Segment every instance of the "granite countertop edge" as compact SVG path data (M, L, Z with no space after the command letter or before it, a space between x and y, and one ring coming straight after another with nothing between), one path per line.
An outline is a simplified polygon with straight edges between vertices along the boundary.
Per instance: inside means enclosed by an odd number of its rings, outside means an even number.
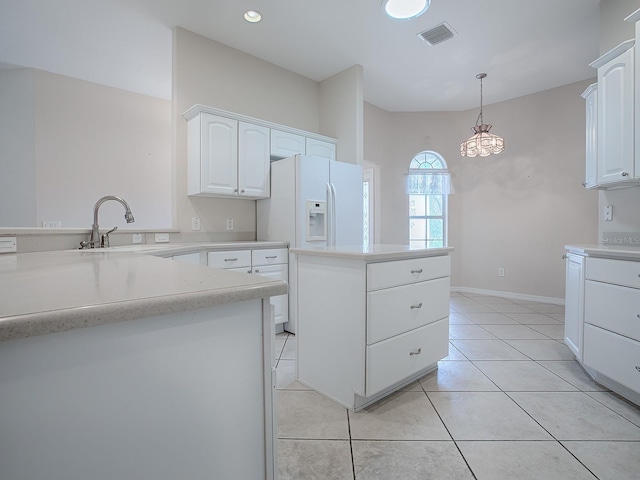
M640 246L626 245L607 245L585 244L569 244L564 247L567 252L585 256L603 258L607 258L640 261Z

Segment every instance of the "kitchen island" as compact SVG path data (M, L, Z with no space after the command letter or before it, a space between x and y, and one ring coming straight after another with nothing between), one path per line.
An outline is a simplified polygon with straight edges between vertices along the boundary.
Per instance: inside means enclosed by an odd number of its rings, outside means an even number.
M268 297L287 293L286 282L127 252L105 251L61 251L0 256L0 466L2 478L64 480L130 478L174 479L179 478L274 478L274 373L272 363L273 326Z
M356 411L382 398L437 368L437 361L447 356L449 333L450 259L451 247L426 249L399 245L359 245L290 250L297 256L298 317L298 380L348 408Z

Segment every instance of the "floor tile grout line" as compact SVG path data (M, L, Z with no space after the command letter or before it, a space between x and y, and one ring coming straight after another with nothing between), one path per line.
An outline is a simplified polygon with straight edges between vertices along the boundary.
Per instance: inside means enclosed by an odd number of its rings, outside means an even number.
M466 465L473 478L477 480L477 477L461 450L455 439L446 424L442 418L435 405L424 388L420 382L419 383L427 399L431 405L434 411L438 417L454 444L456 448Z
M594 400L602 405L611 411L634 425L635 425L640 428L640 422L636 423L636 422L629 419L603 402L592 396L587 392L585 391L580 391L585 394L590 398ZM610 391L605 391L607 392L599 392L602 393L608 393L614 395L615 395L614 392ZM592 392L590 393L594 393L596 392Z
M355 463L353 451L353 441L351 431L349 410L347 409L346 408L347 422L349 438L349 442L351 461L353 479L356 480L355 465Z

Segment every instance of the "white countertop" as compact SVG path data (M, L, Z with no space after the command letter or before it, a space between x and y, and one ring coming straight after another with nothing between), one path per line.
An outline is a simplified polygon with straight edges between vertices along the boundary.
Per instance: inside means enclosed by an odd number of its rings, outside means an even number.
M178 262L169 259L133 253L129 247L120 249L114 247L110 249L59 251L1 255L0 260L0 341L123 321L144 317L197 309L227 303L231 303L287 293L287 283L267 278ZM244 245L231 244L203 244L139 247L138 251L155 255L187 253L200 250L240 248ZM267 246L265 242L246 242L245 247ZM274 247L284 245L273 242Z
M290 252L299 255L319 256L369 261L381 261L408 258L416 258L420 257L446 255L454 251L454 247L432 248L424 248L412 247L408 245L375 244L373 245L345 245L345 246L294 248L290 249Z
M566 245L565 250L571 253L582 255L595 257L623 259L640 261L640 246L622 245L599 245L579 244L577 245Z

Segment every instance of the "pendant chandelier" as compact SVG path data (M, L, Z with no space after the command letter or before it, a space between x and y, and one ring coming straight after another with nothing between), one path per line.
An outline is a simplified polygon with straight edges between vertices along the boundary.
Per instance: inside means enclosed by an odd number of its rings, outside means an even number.
M480 112L475 125L472 129L475 132L473 136L461 143L460 148L460 152L462 156L473 157L478 156L485 157L494 154L500 154L504 149L504 139L489 132L493 125L483 124L483 101L482 80L488 75L485 73L481 73L475 76L480 82Z

